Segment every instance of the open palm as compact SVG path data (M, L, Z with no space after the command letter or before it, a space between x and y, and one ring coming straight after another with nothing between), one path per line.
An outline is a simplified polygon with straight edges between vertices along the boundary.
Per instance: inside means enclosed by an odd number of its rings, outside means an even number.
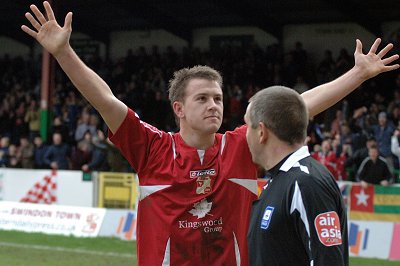
M47 19L39 10L35 5L31 5L30 7L35 17L30 13L28 11L25 16L31 24L35 30L33 30L24 24L21 28L22 30L34 38L49 52L54 55L55 55L63 48L68 45L69 45L69 41L72 30L71 24L72 22L72 12L68 13L65 18L65 22L63 27L60 26L55 19L53 11L49 3L44 1L44 6L46 11Z
M362 44L360 40L356 40L356 49L354 54L355 60L355 66L360 68L365 75L364 79L368 79L374 77L383 72L394 70L399 68L399 64L389 65L400 57L396 54L386 58L384 58L387 54L393 47L393 44L387 44L381 51L377 52L379 46L381 42L381 38L377 38L371 47L367 54L363 54L362 49Z

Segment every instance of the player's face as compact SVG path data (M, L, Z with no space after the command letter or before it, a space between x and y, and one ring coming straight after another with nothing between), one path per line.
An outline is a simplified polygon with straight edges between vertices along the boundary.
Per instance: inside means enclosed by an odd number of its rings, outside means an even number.
M216 133L222 124L223 112L223 96L221 88L217 82L204 79L191 79L186 87L185 98L178 116L180 119L181 127L189 127L196 132L208 134Z

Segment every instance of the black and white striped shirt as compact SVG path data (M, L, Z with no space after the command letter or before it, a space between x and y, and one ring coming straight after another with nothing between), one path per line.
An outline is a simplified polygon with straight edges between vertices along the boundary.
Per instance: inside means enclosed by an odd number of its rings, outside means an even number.
M248 235L250 265L348 265L347 215L340 191L334 179L327 169L314 159L310 157L307 147L302 147L284 159L277 165L269 171L273 177L265 187L259 199L253 203L253 207Z

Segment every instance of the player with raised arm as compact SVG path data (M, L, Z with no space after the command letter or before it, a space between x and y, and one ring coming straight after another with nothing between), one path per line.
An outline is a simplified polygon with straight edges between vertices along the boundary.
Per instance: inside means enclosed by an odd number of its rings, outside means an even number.
M32 13L25 14L34 29L22 25L22 30L33 37L48 51L52 54L78 90L100 113L110 130L110 139L114 142L137 172L139 177L140 200L138 209L137 248L139 265L248 265L248 258L246 234L249 223L251 204L257 197L256 189L257 167L252 161L246 140L246 125L220 135L216 133L221 126L223 110L222 78L218 72L210 67L202 66L182 69L176 72L169 86L169 97L180 127L180 133L166 133L140 120L136 113L115 97L107 84L81 61L69 44L72 27L72 12L66 15L63 28L58 24L49 3L44 1L46 16L34 5L30 6ZM348 72L332 82L317 87L302 95L311 115L315 115L336 103L366 80L383 72L398 68L398 65L390 65L399 55L383 58L393 46L388 45L377 53L380 39L376 39L368 54L363 54L361 42L357 40L355 55L355 66Z

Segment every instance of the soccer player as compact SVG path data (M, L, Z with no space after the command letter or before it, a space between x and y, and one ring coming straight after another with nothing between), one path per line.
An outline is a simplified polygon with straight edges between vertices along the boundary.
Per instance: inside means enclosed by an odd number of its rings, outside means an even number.
M271 178L265 186L258 200L253 203L248 237L250 265L348 265L348 252L347 219L344 203L339 189L334 178L324 166L309 155L308 146L304 146L308 121L308 115L305 103L300 95L295 91L289 88L281 86L273 86L259 92L251 98L245 116L245 121L247 125L247 142L254 162L264 167L269 173Z
M246 130L245 126L224 134L216 134L222 123L223 106L222 91L222 79L219 73L210 67L200 66L176 71L169 85L169 97L181 131L175 134L163 132L141 120L136 113L115 97L107 84L81 61L69 44L72 20L72 12L66 15L63 28L56 22L53 12L48 2L44 2L46 17L34 4L30 7L33 14L29 13L24 14L34 29L23 25L21 29L34 38L55 57L61 67L84 97L97 109L108 126L111 140L116 144L138 174L139 178L140 199L138 208L137 247L139 265L247 265L248 257L246 236L249 222L251 204L257 197L256 181L258 167L252 163L245 136ZM380 39L377 39L368 54L362 54L361 41L357 41L354 68L334 81L318 87L303 94L311 114L317 114L340 100L367 79L386 71L396 69L399 65L388 65L398 58L397 55L382 59L393 46L388 45L376 54Z

